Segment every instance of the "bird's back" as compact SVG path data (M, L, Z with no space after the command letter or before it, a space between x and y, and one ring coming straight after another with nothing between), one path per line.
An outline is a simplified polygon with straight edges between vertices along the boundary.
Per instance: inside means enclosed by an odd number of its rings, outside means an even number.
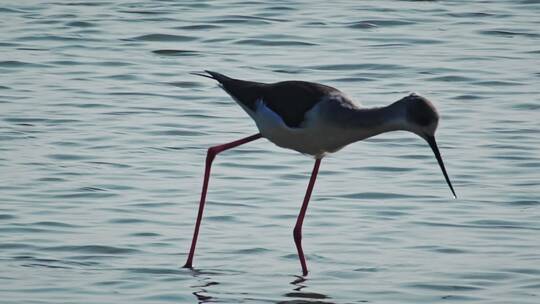
M219 82L225 91L233 97L238 102L254 112L257 100L262 100L265 105L281 117L287 126L292 127L298 127L303 122L305 114L324 97L333 94L342 94L340 91L332 87L316 83L303 81L284 81L270 84L236 79L231 78L216 72L206 71L211 77Z

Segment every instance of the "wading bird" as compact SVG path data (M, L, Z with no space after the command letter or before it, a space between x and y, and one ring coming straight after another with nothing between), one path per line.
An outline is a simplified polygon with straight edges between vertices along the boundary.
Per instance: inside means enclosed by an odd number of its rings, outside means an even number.
M255 122L260 133L228 143L208 148L204 176L199 208L192 241L185 267L191 269L205 202L212 162L217 154L263 137L281 147L295 150L301 153L311 155L316 159L305 196L293 232L294 238L304 277L308 271L301 243L303 222L322 158L329 153L335 152L349 144L386 132L401 130L409 131L425 139L433 151L444 176L455 198L455 192L449 178L434 137L438 124L439 116L434 106L428 99L413 93L387 106L372 108L362 108L353 103L347 96L335 88L321 84L303 81L284 81L271 84L235 79L216 72L207 71L193 74L213 79L242 107Z

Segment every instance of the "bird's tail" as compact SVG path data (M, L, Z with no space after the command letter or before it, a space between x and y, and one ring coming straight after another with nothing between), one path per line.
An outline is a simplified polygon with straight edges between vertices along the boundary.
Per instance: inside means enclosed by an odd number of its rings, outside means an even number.
M202 71L204 72L191 72L190 74L204 77L216 80L217 81L222 84L225 82L229 81L232 79L231 78L224 75L223 74L207 70Z

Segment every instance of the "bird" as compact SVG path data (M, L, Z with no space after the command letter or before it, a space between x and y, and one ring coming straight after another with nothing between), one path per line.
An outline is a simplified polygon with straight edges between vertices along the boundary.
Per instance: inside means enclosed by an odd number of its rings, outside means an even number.
M219 86L253 119L259 132L253 135L227 143L208 148L205 163L205 169L199 207L189 254L184 267L192 269L194 255L205 204L212 163L217 154L261 138L265 138L280 147L294 150L313 157L315 161L304 199L293 230L293 236L304 277L309 274L302 246L302 227L307 209L322 159L327 155L337 151L350 144L382 133L402 130L412 132L426 141L431 148L454 198L456 194L444 165L435 137L440 116L432 102L419 94L412 93L386 106L369 108L359 106L342 92L334 87L314 82L292 80L273 83L265 83L232 78L217 72L206 70L202 72L192 72L191 74L208 78L217 81Z

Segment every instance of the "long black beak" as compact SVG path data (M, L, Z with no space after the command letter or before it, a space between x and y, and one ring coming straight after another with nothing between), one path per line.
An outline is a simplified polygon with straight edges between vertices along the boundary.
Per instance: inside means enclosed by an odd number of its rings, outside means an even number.
M441 156L437 145L434 136L428 136L424 137L432 149L438 162L446 180L451 190L454 197L454 198L458 198L457 197L454 190L447 173Z

